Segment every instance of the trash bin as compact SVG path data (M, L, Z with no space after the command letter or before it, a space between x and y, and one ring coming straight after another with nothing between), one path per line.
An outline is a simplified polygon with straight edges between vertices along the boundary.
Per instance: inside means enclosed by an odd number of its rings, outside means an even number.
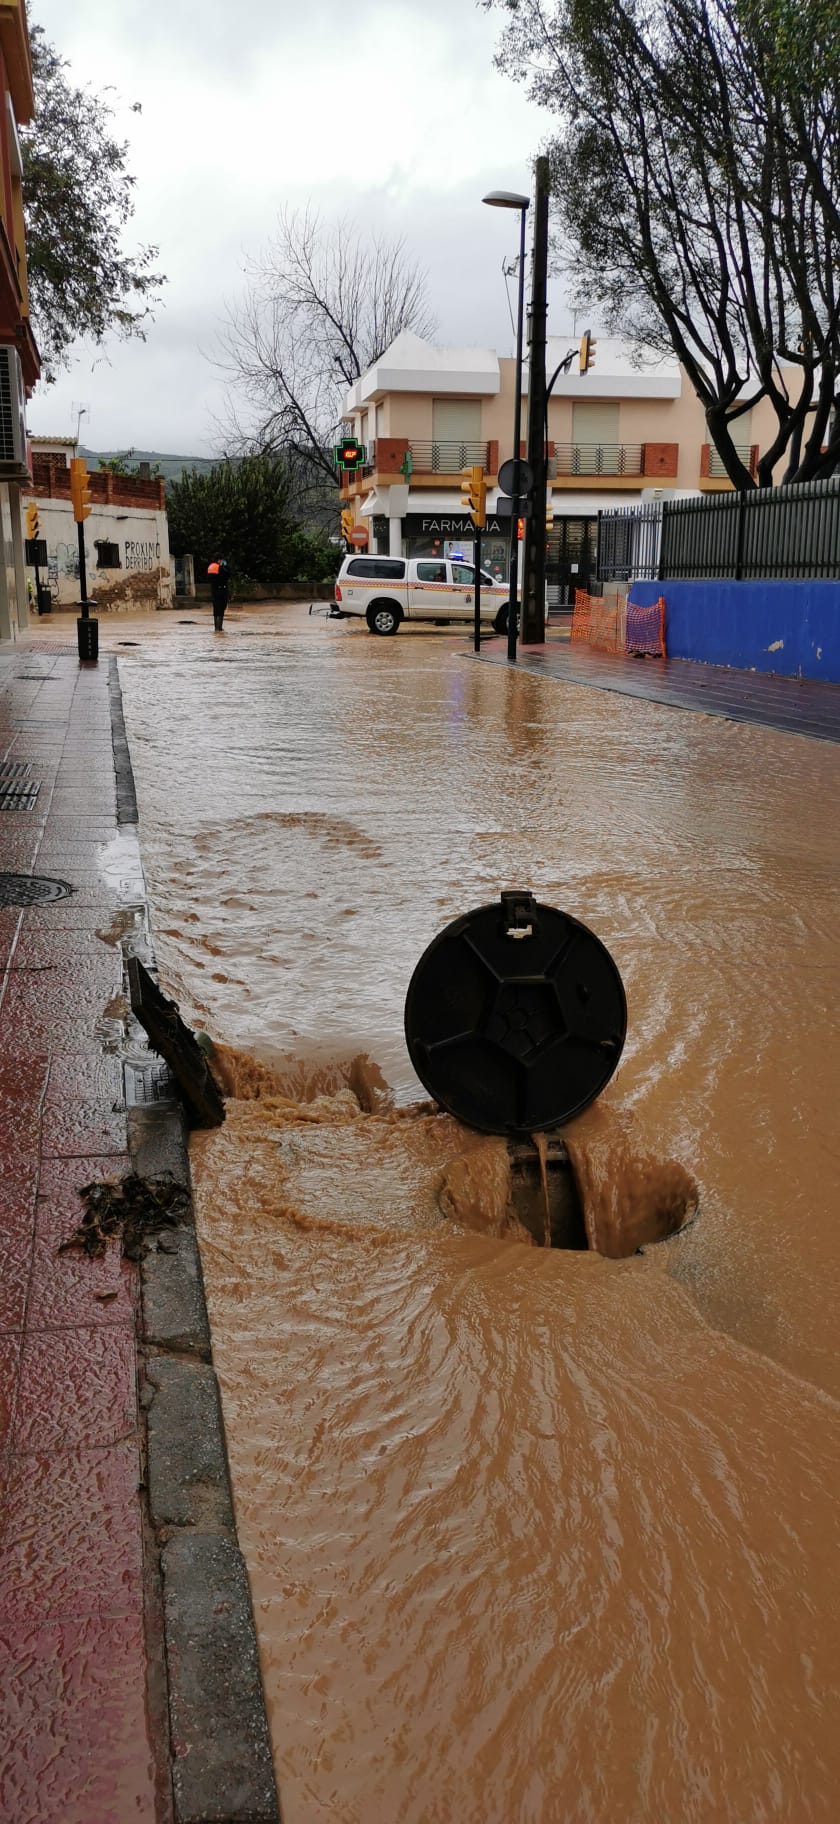
M52 593L50 589L42 585L38 589L37 606L39 615L44 615L51 612L52 604Z
M77 617L78 654L80 661L89 660L98 660L98 649L99 627L98 620L94 618Z

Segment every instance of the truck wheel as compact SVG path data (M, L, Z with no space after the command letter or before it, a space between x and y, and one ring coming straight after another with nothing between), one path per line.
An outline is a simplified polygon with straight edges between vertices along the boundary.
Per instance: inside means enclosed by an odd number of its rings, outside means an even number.
M401 609L393 603L381 602L368 607L366 618L369 631L374 634L383 636L396 634L403 616Z
M494 620L493 624L495 632L499 635L503 635L507 634L509 605L510 604L506 604L500 608Z

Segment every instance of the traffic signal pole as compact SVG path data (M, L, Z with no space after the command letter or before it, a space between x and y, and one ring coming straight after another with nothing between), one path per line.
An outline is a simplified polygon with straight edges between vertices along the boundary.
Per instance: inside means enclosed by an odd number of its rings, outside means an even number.
M77 525L78 543L79 571L82 618L89 619L89 607L87 596L86 558L84 534L84 524L81 520Z
M523 490L520 475L521 406L522 386L522 355L525 269L525 207L521 213L515 386L513 459L515 463L516 484L512 494L510 579L507 636L507 659L515 664L517 655L518 587L518 525Z
M482 528L479 524L475 529L474 551L475 555L474 625L474 652L480 652L480 612L481 590L481 548Z
M76 458L70 463L70 490L74 518L77 524L81 615L77 619L77 639L79 659L83 661L98 659L98 619L91 617L89 611L84 534L84 521L90 515L91 507L88 472L84 459Z
M526 459L532 473L532 512L525 524L523 562L522 640L526 643L545 643L546 528L544 508L547 480L546 415L547 392L546 383L547 287L549 199L549 159L541 155L535 162L535 183L532 291L529 319L529 381Z

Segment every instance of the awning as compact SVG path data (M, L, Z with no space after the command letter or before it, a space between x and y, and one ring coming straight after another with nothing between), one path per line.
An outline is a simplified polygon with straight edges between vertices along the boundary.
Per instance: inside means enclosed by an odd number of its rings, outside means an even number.
M360 515L364 517L383 514L387 511L378 492L374 489L366 496L359 509Z

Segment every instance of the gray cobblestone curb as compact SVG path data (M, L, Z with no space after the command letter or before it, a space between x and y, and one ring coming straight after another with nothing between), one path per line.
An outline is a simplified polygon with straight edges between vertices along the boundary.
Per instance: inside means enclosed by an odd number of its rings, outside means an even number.
M140 1266L142 1301L138 1342L144 1379L142 1401L146 1414L148 1520L159 1556L163 1616L174 1824L279 1824L280 1818L247 1572L236 1535L219 1387L214 1369L199 1250L191 1216L144 1257ZM186 1187L190 1183L186 1125L180 1103L166 1100L129 1110L127 1126L133 1168L144 1177L170 1172ZM119 825L137 825L137 807L116 662L112 661L109 682ZM148 937L144 946L148 965L152 946Z

